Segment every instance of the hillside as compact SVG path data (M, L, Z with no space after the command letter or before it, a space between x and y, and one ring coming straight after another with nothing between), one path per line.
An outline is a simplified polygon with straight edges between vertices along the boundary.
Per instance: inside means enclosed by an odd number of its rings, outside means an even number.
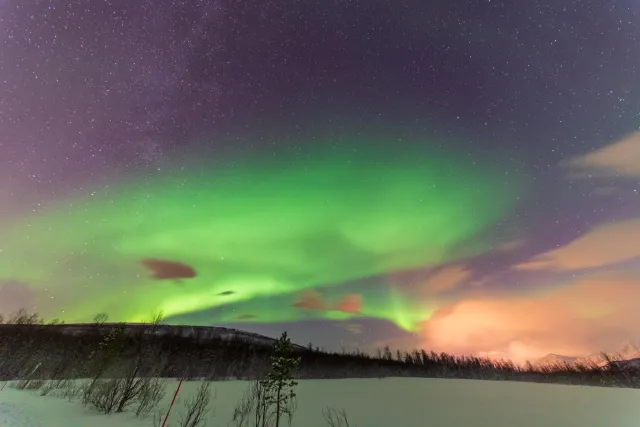
M255 333L236 329L222 327L208 326L170 325L161 324L148 331L148 332L160 337L178 337L184 339L193 339L203 341L226 341L243 342L249 344L264 346L272 346L276 341L276 339ZM53 331L58 331L64 335L78 336L96 333L105 333L115 327L117 323L104 323L98 324L85 323L81 324L69 324L41 325ZM139 333L141 329L149 329L147 324L139 323L127 323L125 327L125 333L130 336L134 336ZM10 327L13 325L0 325L0 328L5 327ZM294 344L296 348L303 349L304 347Z
M0 380L33 379L87 378L97 376L116 376L133 368L139 375L168 378L247 379L260 378L269 367L274 339L257 334L233 329L216 327L179 326L159 324L27 324L0 325ZM562 364L543 369L535 366L520 367L510 362L416 350L409 352L393 351L387 347L378 351L376 356L359 352L345 353L332 353L295 345L293 349L300 362L295 376L300 379L415 377L504 380L624 387L638 387L636 376L622 375L595 366L585 370Z

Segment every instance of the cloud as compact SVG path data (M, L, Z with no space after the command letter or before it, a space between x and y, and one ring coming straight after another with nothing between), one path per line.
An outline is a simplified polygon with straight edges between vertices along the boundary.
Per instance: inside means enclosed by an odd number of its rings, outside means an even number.
M471 277L471 272L462 266L452 266L450 267L446 267L441 269L427 279L424 285L427 294L434 295L453 290Z
M617 142L600 149L579 157L568 162L566 165L571 168L572 176L584 178L593 176L600 177L617 177L624 176L634 178L640 178L640 132L636 132Z
M616 350L620 343L637 333L636 325L640 322L640 311L637 306L640 299L640 272L596 273L586 276L568 287L549 291L544 295L535 297L529 296L503 298L482 298L463 300L437 310L422 326L421 335L423 348L458 353L510 358L518 362L537 359L549 353L572 355L584 355L603 350Z
M28 311L33 310L36 302L36 298L34 292L29 285L21 282L10 280L5 281L0 281L0 313L8 314L13 313L20 309L24 308Z
M591 194L595 196L609 196L613 194L618 190L615 186L599 186L601 187L597 187L592 190Z
M357 323L349 323L345 324L339 324L335 326L342 328L352 334L354 334L358 335L363 333L365 328L364 329L364 325Z
M500 244L496 246L495 250L499 252L508 252L516 250L522 247L526 243L526 239L516 239L514 240L508 241Z
M362 299L360 295L354 294L350 294L352 295L348 295L337 302L334 307L334 310L340 311L346 313L350 313L355 314L359 313L362 307Z
M193 278L197 276L195 269L189 265L178 262L158 259L144 259L139 262L153 273L153 278L158 280L179 279Z
M411 294L419 298L433 300L443 294L449 293L460 288L464 285L469 284L474 272L462 265L458 264L447 265L436 268L428 268L405 271L393 271L388 273L386 277L388 284L395 288L404 290L407 294Z
M325 301L317 291L311 290L307 290L300 293L297 300L293 305L293 307L307 310L330 311L338 311L353 314L359 314L362 307L362 299L360 295L356 294L348 295L337 301L333 302Z
M310 310L327 310L327 304L318 292L312 290L308 290L300 293L297 300L293 305L293 307Z
M231 290L227 290L227 291L220 292L215 295L219 296L228 296L233 295L237 292Z
M582 236L566 245L548 252L539 255L524 263L517 265L516 269L527 270L575 270L601 267L631 260L640 256L640 218L631 220L621 221L595 227Z

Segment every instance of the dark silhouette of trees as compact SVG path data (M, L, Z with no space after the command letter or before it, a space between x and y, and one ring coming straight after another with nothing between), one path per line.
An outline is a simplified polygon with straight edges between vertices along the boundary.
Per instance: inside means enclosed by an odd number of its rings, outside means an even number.
M47 323L37 315L22 310L5 318L5 323L0 325L0 380L64 380L72 378L89 378L91 385L110 378L129 378L128 388L135 392L145 387L131 378L156 377L221 380L226 379L263 379L270 370L275 340L263 336L220 328L169 326L153 320L145 324L105 323L106 315L89 324L75 324ZM511 362L417 350L409 352L393 351L387 346L372 355L357 351L336 353L291 344L292 357L300 359L294 377L299 379L414 377L509 380L624 387L640 387L640 382L633 368L612 361L603 366L591 364L559 364L548 366L516 365Z

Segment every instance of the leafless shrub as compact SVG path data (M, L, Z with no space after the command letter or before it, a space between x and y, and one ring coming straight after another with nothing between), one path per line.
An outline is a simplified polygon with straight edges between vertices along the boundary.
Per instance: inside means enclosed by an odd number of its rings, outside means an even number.
M232 421L236 427L250 427L251 415L256 408L256 403L258 402L260 395L260 381L253 381L245 391L241 399L235 407ZM260 426L259 420L254 420L255 422L254 426Z
M166 415L163 411L159 410L155 411L153 416L152 425L154 427L162 427L162 424Z
M294 413L296 412L298 407L298 403L297 396L292 396L290 400L288 401L285 409L283 413L287 416L288 425L291 426Z
M141 417L147 417L150 413L159 403L165 394L166 388L166 382L159 378L146 378L141 388L137 399L138 405L136 409L136 416Z
M44 324L44 319L40 317L37 313L30 314L26 309L22 308L17 311L11 314L9 318L5 320L7 324L18 325L25 325Z
M90 389L85 390L83 398L98 411L107 414L114 412L122 412L135 403L139 401L139 406L135 413L141 416L148 409L153 409L154 399L156 404L161 397L157 398L154 394L163 391L148 389L151 378L127 376L125 377L116 376L108 379L101 379L93 383ZM143 391L148 392L141 410L140 406L140 399Z
M109 317L108 316L106 313L100 313L95 315L93 320L96 325L102 325L107 322Z
M150 378L140 377L136 377L137 369L133 370L129 370L128 375L123 378L120 378L119 393L117 397L118 400L115 412L122 412L140 398L141 393L143 392L149 383Z
M19 375L19 378L23 378L17 382L12 384L12 387L21 390L34 390L38 389L44 385L44 380L37 378L37 372L41 365L40 362L33 367Z
M274 416L273 412L269 410L268 395L268 391L263 381L258 381L255 387L254 391L256 395L255 411L254 415L254 427L269 427L273 424Z
M56 385L57 381L55 380L48 380L50 381L46 381L44 385L40 388L40 394L41 396L45 396L49 394L53 391L57 389Z
M63 378L61 379L51 380L47 381L45 385L40 389L40 395L45 396L57 391L66 390L74 385L72 379Z
M83 403L90 404L103 413L122 412L136 402L140 403L136 411L137 416L143 415L153 408L161 398L164 391L161 383L154 383L149 371L145 372L147 366L153 358L155 348L150 344L149 336L162 322L162 313L157 313L145 326L138 329L134 339L135 344L134 353L135 357L123 366L118 366L114 371L114 363L122 353L125 340L125 324L118 324L101 343L92 355L92 380L83 393ZM101 380L108 372L112 377L107 380Z
M195 427L204 426L206 422L205 418L210 411L209 405L211 398L211 383L207 381L201 383L196 394L189 399L186 404L186 411L181 416L179 427Z
M117 324L111 329L107 335L92 352L89 358L88 367L91 380L89 384L83 389L82 403L85 405L94 404L95 398L93 395L97 386L102 388L98 394L104 394L105 383L99 379L104 375L121 353L124 341L125 324Z
M124 383L123 378L112 378L107 380L98 380L91 385L90 391L86 392L84 398L87 399L88 403L101 413L110 414L117 408L120 401Z
M232 421L235 427L269 427L277 425L276 412L271 404L268 388L264 382L260 380L255 380L249 385L235 409ZM290 396L286 403L281 409L281 414L286 414L288 419L289 424L291 424L292 416L295 412L297 408L297 400L295 396Z
M139 416L147 413L157 404L164 394L164 382L152 379L162 370L157 366L150 372L144 372L146 367L153 358L155 348L148 341L149 337L159 326L163 320L163 312L158 312L152 316L150 323L146 324L144 328L140 328L136 338L135 359L125 366L124 375L120 389L119 401L116 408L115 412L122 412L137 400L139 404L135 414Z
M326 407L323 411L323 416L325 420L330 427L350 427L350 425L346 411L343 409L339 411L334 408Z
M70 380L68 385L64 388L62 393L59 396L64 399L66 399L70 402L72 402L79 396L84 396L84 393L86 385L80 381L76 381Z
M20 386L20 389L25 390L39 390L45 385L46 381L42 379L33 379L31 380L27 380L23 382L19 382L24 384Z

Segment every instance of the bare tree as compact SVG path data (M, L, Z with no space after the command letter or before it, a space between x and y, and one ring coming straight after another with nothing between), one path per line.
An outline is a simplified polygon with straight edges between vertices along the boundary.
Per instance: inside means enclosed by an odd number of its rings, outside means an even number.
M244 393L241 399L238 403L234 409L233 417L232 421L236 427L249 427L250 416L255 406L256 397L253 391L254 382L252 383L248 389Z
M258 381L256 385L255 391L256 395L256 404L254 420L254 427L271 427L273 420L273 412L269 410L269 404L267 400L268 395L268 391L266 386L262 381Z
M84 385L78 381L70 381L67 387L65 387L61 397L68 400L69 402L73 402L78 395L83 395L84 391L83 389Z
M91 392L85 394L86 403L90 404L97 410L106 414L110 414L114 412L120 402L120 397L122 392L123 382L122 378L113 378L106 380L98 380L92 384Z
M136 416L141 417L139 416L146 417L156 407L165 394L166 388L166 382L160 378L147 378L141 389L137 399L138 403L138 406L136 410Z
M186 403L186 411L181 416L179 427L193 427L204 426L206 422L205 418L210 411L209 407L211 396L211 384L208 380L201 383L196 394Z
M29 314L27 310L22 308L17 311L11 314L7 320L7 324L20 325L28 325L43 324L45 319L41 319L37 313Z
M16 388L21 390L30 389L38 389L44 385L44 381L36 378L37 373L43 363L40 362L20 376L22 379L16 384ZM34 383L34 385L30 384Z
M259 427L271 425L268 419L268 406L265 401L265 390L263 385L259 379L252 382L246 390L241 399L234 410L234 414L232 420L236 427Z
M158 385L151 388L151 372L143 372L154 356L155 347L151 343L150 336L163 320L162 312L153 315L151 321L136 329L133 338L135 345L133 351L135 357L123 366L116 366L113 373L114 377L107 381L99 381L109 369L114 369L113 362L117 360L124 350L126 325L122 324L116 325L95 350L92 354L90 371L92 378L91 382L84 392L83 403L92 405L101 412L109 413L113 411L122 412L128 407L140 399L143 392L147 393L146 397L155 399ZM153 402L145 400L141 413L147 410L146 406ZM96 396L91 395L95 392Z
M92 395L100 379L111 365L113 361L117 359L121 352L124 344L125 324L116 324L107 335L90 354L88 364L89 374L91 379L89 384L84 388L83 393L82 401L84 405L91 403L95 400Z
M123 381L120 392L119 402L115 412L123 412L127 407L135 402L144 393L153 400L145 403L150 404L157 398L156 403L161 397L156 394L165 391L160 389L161 385L152 383L151 375L156 376L162 369L162 367L154 369L150 372L144 372L145 366L149 365L156 351L155 347L150 342L150 337L157 329L164 319L162 311L152 315L151 321L140 328L135 339L135 358L129 363L125 369Z
M333 408L326 407L323 411L323 416L325 420L330 427L350 427L350 425L346 411L343 409L339 411Z
M93 320L96 325L102 325L108 321L108 315L105 313L99 313L95 315Z
M140 357L130 363L123 378L119 378L120 382L118 398L118 403L116 408L116 412L123 412L125 409L136 401L148 383L148 377L140 376L140 372L143 366L144 358Z
M155 329L164 323L165 318L163 309L152 313L151 318L148 324L152 325Z
M155 427L161 427L165 417L165 413L160 410L158 410L154 412L152 422L152 426Z
M164 394L164 383L160 380L150 377L137 376L135 368L128 368L127 372L123 375L116 375L112 378L106 379L101 379L95 382L91 391L85 394L88 403L92 405L97 410L106 414L114 412L122 412L134 403L138 402L138 407L136 410L136 415L146 415L155 407Z

